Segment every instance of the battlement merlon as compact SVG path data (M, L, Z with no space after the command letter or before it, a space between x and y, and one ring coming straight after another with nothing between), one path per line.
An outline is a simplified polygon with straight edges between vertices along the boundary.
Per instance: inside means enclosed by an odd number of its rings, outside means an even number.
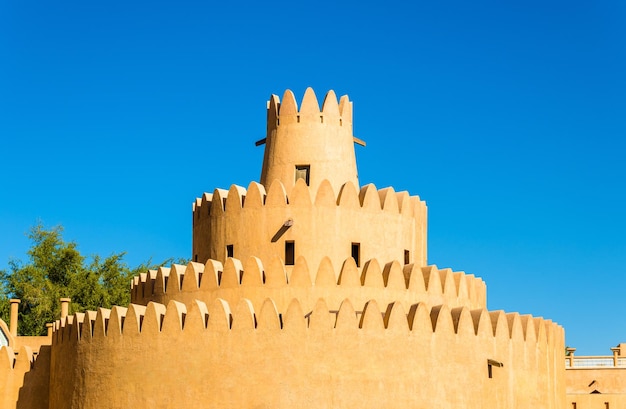
M354 146L355 141L352 125L352 103L346 94L338 100L333 90L326 93L321 110L314 91L307 87L299 109L292 91L286 90L281 101L273 94L268 102L267 115L267 131L263 164L261 175L261 184L268 188L274 179L280 179L289 195L298 178L305 179L308 185L316 189L324 179L328 180L335 191L339 191L340 187L348 182L352 182L358 190L359 185Z

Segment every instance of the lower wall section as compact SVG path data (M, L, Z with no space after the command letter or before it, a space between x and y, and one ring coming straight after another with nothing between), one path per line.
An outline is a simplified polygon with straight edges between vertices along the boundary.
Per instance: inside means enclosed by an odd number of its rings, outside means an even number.
M626 367L579 367L575 368L569 368L565 370L566 380L566 390L568 394L586 395L591 393L596 394L624 394L626 397Z
M420 304L406 314L401 307L389 306L383 314L374 302L368 303L358 315L348 301L337 311L330 311L321 300L311 312L302 311L297 301L293 301L285 315L279 315L270 299L257 314L245 300L232 307L221 299L207 308L199 302L188 307L173 301L166 307L152 302L147 307L133 306L78 315L58 325L53 338L50 408L169 408L174 407L197 408L425 408L542 408L559 409L564 407L563 329L552 322L530 318L524 326L519 315L463 309L451 311L445 307L429 310Z
M626 408L626 368L622 367L577 367L566 369L565 374L566 383L567 403L566 409L619 409Z
M567 394L567 404L566 409L619 409L626 408L626 394L595 394L591 395Z

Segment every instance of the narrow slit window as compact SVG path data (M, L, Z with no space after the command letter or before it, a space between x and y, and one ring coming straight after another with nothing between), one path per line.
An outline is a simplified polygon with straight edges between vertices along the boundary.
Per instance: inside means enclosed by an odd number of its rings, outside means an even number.
M197 262L198 261L198 257L197 253L194 257L194 261Z
M404 264L410 264L410 251L408 250L404 250Z
M286 241L285 244L285 265L294 265L295 263L295 242L293 241Z
M298 179L304 179L306 185L309 185L310 176L310 165L296 165L295 170L295 181L297 182Z
M232 245L227 245L226 247L227 253L227 257L233 258L234 256L234 246Z
M360 243L352 243L351 248L351 255L354 260L355 260L357 267L360 267Z

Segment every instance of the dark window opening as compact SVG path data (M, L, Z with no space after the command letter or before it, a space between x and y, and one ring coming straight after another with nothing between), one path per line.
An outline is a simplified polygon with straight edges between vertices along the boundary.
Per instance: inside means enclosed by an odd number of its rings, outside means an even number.
M234 257L234 246L232 245L227 245L226 247L227 253L227 257L232 258Z
M286 241L285 244L285 265L294 265L295 263L295 242L293 241Z
M198 261L198 257L197 253L194 257L194 261L197 262Z
M404 263L405 265L410 263L410 251L408 250L404 250Z
M576 409L577 407L576 402L572 402L572 409Z
M488 377L491 378L493 377L492 370L492 365L488 365Z
M354 260L355 260L357 267L360 267L360 243L352 243L351 248L351 255Z
M297 182L298 179L304 179L306 185L309 185L310 179L309 177L310 173L310 165L296 165L295 170L295 181Z

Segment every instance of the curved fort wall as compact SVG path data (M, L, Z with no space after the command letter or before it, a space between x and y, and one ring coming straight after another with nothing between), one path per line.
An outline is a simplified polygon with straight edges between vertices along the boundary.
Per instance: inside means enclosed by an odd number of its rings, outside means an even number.
M275 408L311 407L328 408L419 408L562 408L564 403L563 378L563 329L549 320L469 308L428 307L423 303L414 304L407 310L399 303L383 306L373 301L357 306L346 300L337 311L330 311L325 300L319 300L311 311L304 309L298 300L293 300L285 313L279 314L273 300L267 299L259 310L244 298L234 305L217 298L209 305L199 301L188 306L171 300L168 306L150 302L147 307L133 305L75 315L57 323L53 338L50 401L51 407L91 408L148 407L158 408L177 407L199 408L208 407Z
M346 260L337 270L328 258L324 258L317 269L310 270L307 261L302 257L297 260L293 269L288 273L279 259L275 258L265 264L257 257L251 257L243 263L236 259L228 259L224 265L218 261L210 260L204 265L191 262L187 267L178 265L142 274L134 279L131 290L131 302L144 305L151 301L167 304L172 300L188 305L199 299L208 304L219 298L235 304L242 298L250 300L258 310L267 297L272 298L281 313L286 311L293 298L298 299L304 309L312 309L318 299L323 298L331 310L338 310L342 302L347 299L354 305L363 305L371 299L384 306L397 301L407 310L415 303L422 302L430 307L445 304L450 308L465 307L472 309L486 308L486 287L482 279L449 269L439 270L436 266L422 267L413 264L402 266L397 262L391 262L381 266L376 259L369 260L360 272L352 258Z
M379 190L373 185L364 186L359 193L351 182L344 184L336 195L328 180L322 181L317 189L306 185L300 178L288 197L283 183L276 179L266 194L264 186L252 181L247 190L234 184L228 191L216 189L213 194L205 194L193 204L193 260L203 263L210 259L225 261L228 246L232 246L232 256L242 260L254 256L264 259L276 257L286 260L286 242L293 242L295 259L303 255L312 266L317 266L325 256L335 265L339 265L352 254L354 244L358 246L360 259L365 260L375 257L383 261L400 260L422 266L427 264L426 254L427 238L427 210L425 202L405 192L395 192L392 187Z

